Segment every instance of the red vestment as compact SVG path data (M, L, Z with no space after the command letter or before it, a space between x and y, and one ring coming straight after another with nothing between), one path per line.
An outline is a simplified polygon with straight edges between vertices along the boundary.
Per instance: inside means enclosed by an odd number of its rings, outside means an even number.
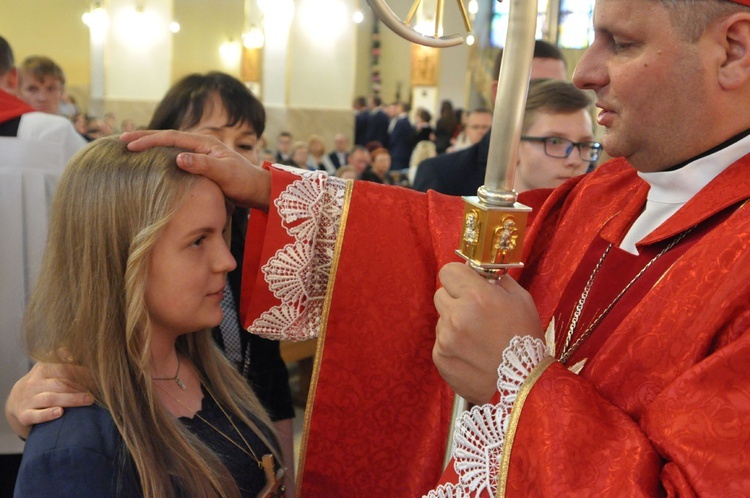
M498 478L507 496L714 496L741 495L750 490L750 346L748 297L750 293L750 210L744 205L750 194L750 156L732 165L638 245L642 253L698 224L671 258L658 259L658 277L628 291L571 359L588 359L579 376L558 362L544 362L524 386L524 400L514 405L504 451L505 465ZM278 337L305 337L320 332L321 338L300 478L302 496L419 496L433 487L440 471L452 395L431 362L436 317L432 301L438 268L452 259L459 237L462 201L431 193L426 196L403 190L357 182L341 207L341 228L322 243L306 235L298 251L300 227L326 196L312 196L301 206L276 205L264 219L255 215L249 238L266 231L264 243L248 242L256 262L278 258L272 269L247 276L243 293L249 329ZM624 160L615 160L556 189L538 213L528 233L521 282L533 296L545 325L562 304L568 284L600 238L617 245L643 206L648 187ZM289 173L274 172L274 198L302 192ZM319 291L305 294L282 277L294 273ZM328 265L320 265L303 245L330 250ZM323 283L316 269L326 268L332 279ZM575 298L586 282L573 282ZM288 214L284 222L279 215L280 206ZM310 308L319 320L304 313Z
M7 92L0 89L0 124L18 117L26 113L33 112L33 108L21 100Z

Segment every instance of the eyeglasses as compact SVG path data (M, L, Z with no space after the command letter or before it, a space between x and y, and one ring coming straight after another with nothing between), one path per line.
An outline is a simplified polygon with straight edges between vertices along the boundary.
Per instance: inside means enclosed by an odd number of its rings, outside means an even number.
M540 137L522 136L520 140L536 142L540 142L544 144L544 151L547 156L558 158L568 158L572 152L574 148L578 148L579 153L582 160L593 162L599 158L602 148L601 142L574 142L568 139L560 137Z

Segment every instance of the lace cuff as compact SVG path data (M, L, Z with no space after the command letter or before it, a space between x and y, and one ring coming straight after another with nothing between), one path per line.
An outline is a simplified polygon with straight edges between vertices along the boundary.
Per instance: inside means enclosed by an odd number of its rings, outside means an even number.
M475 406L461 415L454 432L453 447L454 469L458 477L458 483L441 485L423 498L463 498L485 496L495 496L498 485L498 476L504 443L513 406L526 379L548 353L542 340L528 336L521 337L515 336L503 353L503 360L498 369L499 377L497 387L500 394L499 403Z
M281 303L262 313L247 329L251 333L274 340L304 340L318 336L337 239L343 212L347 183L343 180L329 176L323 172L310 172L278 165L273 167L301 176L285 189L273 203L281 219L282 228L295 241L278 250L261 269L269 290Z

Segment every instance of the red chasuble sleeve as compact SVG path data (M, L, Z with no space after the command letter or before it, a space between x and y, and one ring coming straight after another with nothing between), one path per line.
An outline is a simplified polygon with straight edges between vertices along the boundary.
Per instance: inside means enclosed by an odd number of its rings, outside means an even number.
M441 474L453 396L431 360L437 316L433 302L438 269L451 259L458 244L463 201L434 193L427 194L365 182L346 182L315 173L272 168L272 205L268 213L251 212L248 234L242 300L247 330L272 338L303 339L318 336L318 350L306 417L298 485L300 496L366 496L421 496L432 488Z
M533 385L518 416L516 432L509 454L506 496L742 496L750 487L747 456L750 438L746 429L750 423L750 379L746 373L750 361L750 335L741 337L680 376L667 388L658 394L640 419L635 418L603 397L589 381L573 374L557 362L552 364Z

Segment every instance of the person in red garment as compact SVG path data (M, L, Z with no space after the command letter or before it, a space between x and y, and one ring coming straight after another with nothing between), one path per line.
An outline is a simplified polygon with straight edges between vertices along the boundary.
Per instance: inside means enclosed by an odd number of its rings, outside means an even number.
M476 406L464 414L455 435L454 463L430 497L562 495L725 496L750 490L750 382L749 285L750 251L750 113L750 1L598 0L594 14L596 38L577 67L573 82L596 92L600 124L606 128L604 147L615 159L590 174L572 179L554 191L536 213L527 238L524 271L493 285L462 264L448 263L459 237L460 201L431 193L424 195L366 184L341 184L324 176L248 168L217 144L183 134L142 137L129 146L136 150L155 143L178 144L208 155L183 154L181 166L219 181L228 196L269 211L255 219L255 232L266 231L264 244L250 248L245 282L248 331L296 339L318 334L322 340L300 488L305 495L328 489L328 496L419 496L440 473L445 419L452 398L430 363L430 349L442 378ZM442 286L434 296L439 321L430 299L439 267Z
M611 496L741 496L750 488L750 332L750 207L750 0L597 0L594 17L596 38L578 66L573 82L596 93L606 151L616 159L555 189L535 210L525 247L525 268L492 284L455 260L464 205L460 199L361 182L345 183L321 173L294 172L275 167L255 168L212 138L172 132L125 135L133 151L156 145L179 145L195 151L179 156L181 168L211 177L233 200L257 209L249 237L266 236L262 244L247 248L243 297L247 330L271 337L320 338L299 486L301 496ZM453 387L475 405L461 417L454 439L454 461L440 479Z

